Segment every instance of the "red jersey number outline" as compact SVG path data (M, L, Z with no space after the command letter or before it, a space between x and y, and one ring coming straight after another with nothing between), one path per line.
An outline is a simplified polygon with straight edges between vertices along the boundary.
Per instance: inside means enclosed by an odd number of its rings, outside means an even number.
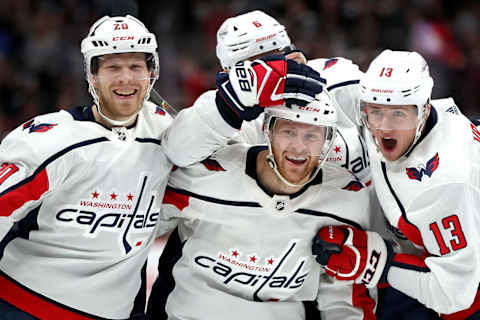
M450 242L451 250L455 251L459 250L467 246L467 242L457 215L452 215L442 219L442 225L445 230L449 230L451 235L453 239ZM437 222L434 222L429 225L430 229L433 233L438 244L440 249L440 254L443 255L450 253L450 249L447 245L441 233Z
M19 170L19 169L16 165L8 163L2 163L2 164L0 167L0 185L8 178L13 174Z

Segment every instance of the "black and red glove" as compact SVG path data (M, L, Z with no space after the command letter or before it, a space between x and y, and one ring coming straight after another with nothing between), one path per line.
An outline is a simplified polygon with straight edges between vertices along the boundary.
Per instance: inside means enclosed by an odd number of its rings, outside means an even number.
M216 100L217 106L223 117L228 116L228 123L235 122L234 127L239 126L242 120L253 120L263 111L262 107L268 107L286 104L287 106L293 104L304 106L314 100L316 95L322 92L326 82L317 71L304 64L299 64L292 60L286 59L284 55L269 55L253 61L245 61L239 62L227 73L223 72L217 73L216 82L218 90Z
M377 233L358 229L347 225L337 226L330 225L321 228L313 240L312 250L318 263L324 267L327 274L339 280L353 281L358 284L364 284L369 288L374 287L380 282L386 282L386 276L393 257L393 247L387 242Z

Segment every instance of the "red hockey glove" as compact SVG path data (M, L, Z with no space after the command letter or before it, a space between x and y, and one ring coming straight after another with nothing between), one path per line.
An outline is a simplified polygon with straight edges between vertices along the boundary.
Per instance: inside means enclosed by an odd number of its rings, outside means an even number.
M360 284L364 284L369 288L374 287L378 284L380 280L385 281L387 272L393 256L393 250L390 244L380 237L380 235L374 232L365 231L348 226L333 226L329 225L321 228L313 240L312 250L314 255L318 255L315 260L325 268L327 274L339 280L352 280L356 283Z
M282 55L269 55L252 62L247 60L238 63L227 73L221 72L216 75L216 82L218 90L216 100L217 106L224 117L228 116L238 127L238 121L255 119L261 112L258 107L266 107L285 104L289 105L294 104L304 106L314 100L315 96L323 91L323 87L326 83L325 79L321 78L319 73L307 65L299 64L292 60L288 60Z

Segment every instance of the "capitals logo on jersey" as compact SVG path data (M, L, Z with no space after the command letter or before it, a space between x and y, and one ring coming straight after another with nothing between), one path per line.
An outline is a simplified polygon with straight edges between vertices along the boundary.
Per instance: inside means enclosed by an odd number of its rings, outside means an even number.
M338 58L331 58L333 59L329 59L326 61L325 62L323 70L324 70L331 67L337 63L338 62Z
M23 126L23 130L29 129L29 133L36 132L44 132L48 131L58 124L42 123L36 124L34 123L34 119L32 119L24 124Z
M413 180L416 180L421 181L423 176L426 175L429 177L431 177L434 171L438 168L439 164L439 157L437 152L431 159L427 161L427 162L424 168L422 165L417 168L414 167L410 168L406 168L406 172L409 178Z

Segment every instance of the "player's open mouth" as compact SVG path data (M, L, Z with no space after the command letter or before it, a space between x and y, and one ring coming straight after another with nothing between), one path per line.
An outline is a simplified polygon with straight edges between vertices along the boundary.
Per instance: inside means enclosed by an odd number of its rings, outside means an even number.
M388 151L392 151L395 147L397 143L397 140L392 138L388 138L384 137L385 138L381 138L381 143L384 149L385 149Z
M113 90L114 94L119 96L122 97L129 97L135 95L138 91L139 90L135 89L132 91L127 91Z
M286 156L286 159L290 162L296 165L300 165L304 164L307 160L307 158L306 157L302 157Z

